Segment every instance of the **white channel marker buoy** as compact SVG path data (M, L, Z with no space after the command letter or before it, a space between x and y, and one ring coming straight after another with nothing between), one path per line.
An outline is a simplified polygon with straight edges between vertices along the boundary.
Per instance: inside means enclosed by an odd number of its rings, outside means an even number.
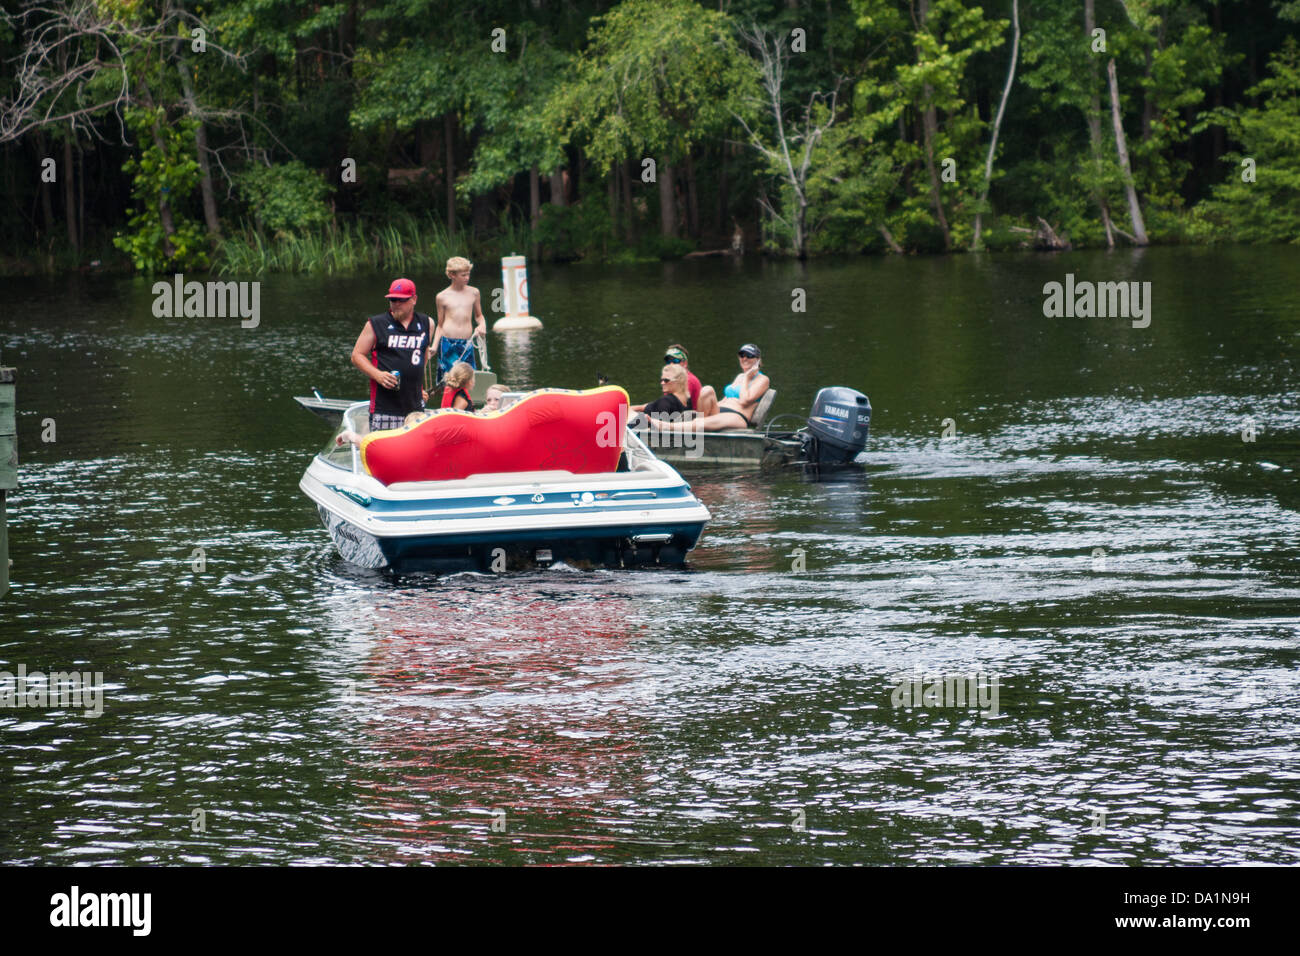
M527 330L543 328L541 321L529 313L528 289L526 263L526 257L518 255L503 257L501 261L503 284L505 292L506 315L493 324L493 331Z

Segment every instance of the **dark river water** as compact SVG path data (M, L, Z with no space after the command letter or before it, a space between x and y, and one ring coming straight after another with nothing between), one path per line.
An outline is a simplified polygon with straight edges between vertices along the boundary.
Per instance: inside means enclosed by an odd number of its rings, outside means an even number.
M1200 864L1300 862L1300 485L1300 248L1226 248L1025 256L859 259L811 263L696 261L638 267L534 267L530 289L543 332L491 341L491 364L510 385L589 387L601 372L643 401L656 395L663 346L683 342L702 381L721 387L736 371L737 345L758 342L779 395L773 413L805 413L819 386L849 385L870 395L875 417L863 471L833 479L682 469L714 516L686 569L401 577L355 569L339 559L297 483L328 428L292 403L291 394L362 395L363 380L346 358L366 314L380 310L390 276L263 279L257 329L233 319L155 318L150 281L91 277L0 281L0 359L18 367L20 486L9 502L13 588L0 604L0 670L103 672L102 716L77 708L0 707L0 863L323 863ZM1151 282L1151 322L1043 316L1043 284L1076 280ZM414 275L429 310L441 276ZM485 263L475 280L489 299L500 273Z

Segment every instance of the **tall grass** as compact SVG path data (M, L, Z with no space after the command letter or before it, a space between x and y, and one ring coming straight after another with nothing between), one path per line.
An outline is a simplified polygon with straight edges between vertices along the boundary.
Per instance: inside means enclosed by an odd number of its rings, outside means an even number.
M316 232L268 237L247 224L223 241L214 258L213 271L220 275L243 274L294 273L333 275L370 271L383 271L398 274L436 268L440 273L447 259L456 255L488 259L514 252L527 253L532 235L527 223L508 216L497 234L475 242L463 234L451 235L442 221L431 213L420 217L406 213L379 223L346 221Z

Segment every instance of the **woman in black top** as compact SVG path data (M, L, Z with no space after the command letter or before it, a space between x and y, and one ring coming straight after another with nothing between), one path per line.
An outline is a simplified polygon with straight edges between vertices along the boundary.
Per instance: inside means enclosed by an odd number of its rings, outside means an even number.
M670 414L679 414L687 409L689 401L688 381L685 370L678 364L669 364L664 367L661 376L661 384L662 394L660 398L644 406L644 412L657 418Z

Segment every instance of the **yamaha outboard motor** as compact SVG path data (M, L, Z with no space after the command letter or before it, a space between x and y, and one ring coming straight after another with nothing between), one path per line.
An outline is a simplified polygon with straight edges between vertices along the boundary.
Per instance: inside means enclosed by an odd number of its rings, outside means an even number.
M867 395L846 387L828 387L820 390L816 395L806 428L799 432L802 443L802 458L806 463L827 466L851 464L855 458L866 446L870 424L871 408Z

